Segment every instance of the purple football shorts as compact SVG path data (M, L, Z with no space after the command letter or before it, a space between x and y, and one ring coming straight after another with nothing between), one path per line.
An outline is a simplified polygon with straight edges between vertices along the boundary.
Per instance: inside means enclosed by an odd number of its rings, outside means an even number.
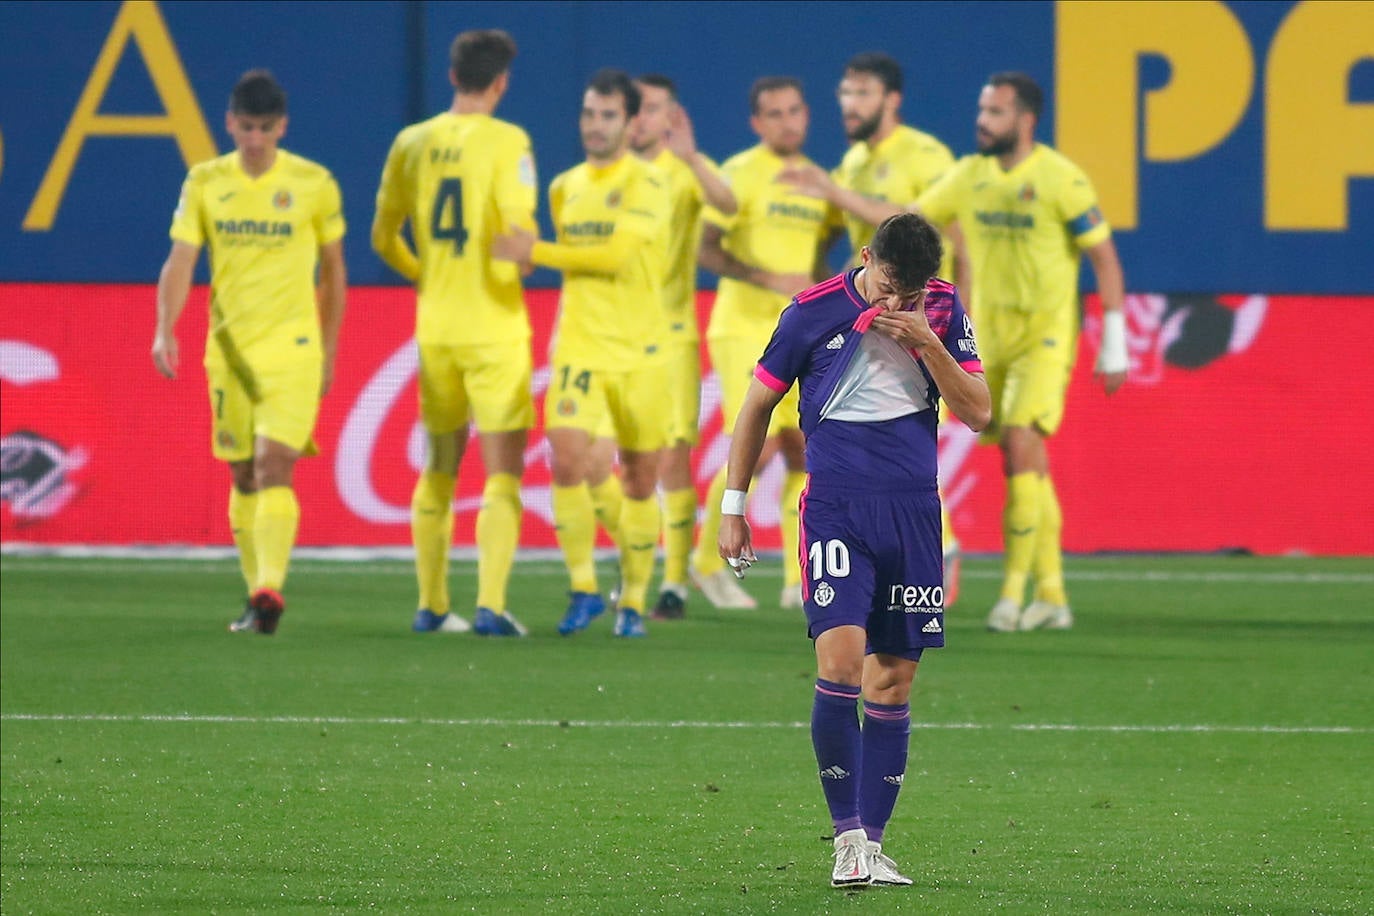
M940 505L937 489L878 491L808 485L800 503L802 577L809 637L814 638L835 626L856 625L866 629L869 655L876 652L917 660L923 649L944 646L943 610L944 606Z

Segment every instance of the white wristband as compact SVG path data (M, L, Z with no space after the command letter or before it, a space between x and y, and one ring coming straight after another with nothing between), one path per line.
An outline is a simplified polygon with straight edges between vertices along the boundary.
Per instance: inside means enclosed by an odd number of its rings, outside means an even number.
M721 503L721 511L723 515L745 516L747 491L728 489L724 491Z
M1129 366L1125 326L1125 315L1121 309L1104 311L1102 322L1102 332L1096 367L1099 372L1107 374L1126 372Z

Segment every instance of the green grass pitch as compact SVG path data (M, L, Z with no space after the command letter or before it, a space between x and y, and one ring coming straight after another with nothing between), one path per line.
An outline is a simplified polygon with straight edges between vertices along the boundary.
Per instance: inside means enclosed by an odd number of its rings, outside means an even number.
M3 597L0 638L0 907L7 913L322 913L366 909L386 913L1374 913L1374 564L1367 560L1175 557L1071 558L1067 575L1079 624L1069 632L1000 635L981 629L998 581L993 560L967 562L963 593L947 619L949 648L926 653L913 698L912 760L885 846L916 885L843 892L829 888L829 826L807 733L814 664L799 613L777 609L778 562L758 566L745 584L763 601L759 612L715 612L695 596L684 622L652 623L646 641L613 640L607 618L572 639L556 636L566 582L556 562L522 561L512 586L513 608L533 633L523 641L409 632L414 590L409 563L298 560L288 587L288 611L275 638L224 631L242 601L232 562L6 557L0 563ZM472 601L473 567L455 562L453 583L460 607Z

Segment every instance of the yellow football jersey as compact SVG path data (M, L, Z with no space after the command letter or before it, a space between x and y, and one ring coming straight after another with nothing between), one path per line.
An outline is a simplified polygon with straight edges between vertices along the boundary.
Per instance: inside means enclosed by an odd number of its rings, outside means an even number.
M939 226L957 218L966 240L973 269L973 300L975 311L1008 309L1023 312L1076 313L1080 251L1110 238L1110 228L1099 210L1096 193L1084 172L1054 149L1037 143L1030 156L1005 173L996 156L964 156L916 201L918 209Z
M898 125L892 133L875 146L862 142L852 144L833 174L835 181L842 186L874 199L906 206L915 201L955 160L948 147L932 136L905 125ZM846 212L844 222L852 251L852 266L858 266L860 249L871 242L876 226ZM940 276L953 277L953 252L947 240Z
M322 356L316 297L315 272L320 246L342 239L346 228L338 185L327 168L279 148L273 166L255 179L243 171L236 151L194 166L187 175L169 233L173 240L208 248L211 271L211 319L205 357L207 366L246 361L250 367L279 365Z
M706 205L705 192L690 166L665 147L652 162L667 181L671 208L669 248L666 257L667 271L664 282L664 302L667 334L673 338L690 341L699 340L695 302L696 296L697 256L703 227L702 214ZM707 158L708 165L714 170L716 166Z
M531 334L518 265L490 258L490 239L516 225L533 231L537 191L535 168L529 137L523 128L487 115L444 113L400 131L388 154L376 200L378 214L402 214L408 218L420 265L417 293L416 340L422 344L466 345L529 339Z
M632 370L657 353L664 329L663 286L670 231L668 184L655 167L628 153L602 169L585 162L555 177L549 191L551 215L557 232L557 243L537 242L531 257L535 263L563 271L556 345L560 359L595 368ZM599 263L618 249L628 252L627 259L612 268Z
M826 201L807 196L776 180L778 174L789 165L812 164L805 156L785 161L761 143L728 159L721 168L737 199L738 211L729 217L708 206L704 220L723 229L722 248L743 263L776 273L812 274L818 248L835 216ZM789 297L743 281L722 277L708 326L707 339L769 337L781 312L789 304Z

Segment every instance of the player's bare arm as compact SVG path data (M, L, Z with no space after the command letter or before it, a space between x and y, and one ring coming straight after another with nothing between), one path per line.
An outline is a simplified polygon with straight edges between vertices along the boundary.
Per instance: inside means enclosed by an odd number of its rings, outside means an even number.
M779 173L777 180L794 188L804 194L822 199L843 210L875 226L891 216L907 211L903 208L890 202L877 200L838 185L821 167L810 164L789 166Z
M1084 251L1093 268L1103 309L1103 333L1094 373L1101 382L1107 395L1115 393L1126 380L1129 361L1126 342L1124 312L1124 275L1114 243L1110 237Z
M677 103L670 114L670 128L663 141L671 152L689 166L701 187L707 203L724 215L734 215L738 209L737 201L729 184L707 164L697 149L693 125L684 107Z
M747 392L736 421L730 448L726 477L727 499L731 492L747 492L764 445L771 416L784 393L773 390L754 378ZM723 513L718 541L718 553L742 576L742 571L737 564L742 560L745 568L756 560L749 525L742 511L738 513L729 512Z
M372 248L387 265L410 282L415 282L420 276L420 263L415 253L402 235L402 228L407 218L403 210L378 210L374 216L370 239Z
M991 419L991 400L989 390L982 373L972 373L965 371L952 356L930 326L924 311L925 292L921 291L914 309L885 311L874 318L872 329L913 351L920 357L955 416L976 432L986 428Z
M322 369L321 396L328 392L332 382L341 327L345 310L347 279L342 239L321 246L319 254L319 277L317 297L324 360Z
M738 280L790 297L810 286L813 280L805 274L779 274L745 264L723 248L724 231L719 227L708 223L704 228L698 256L699 265L722 277Z
M169 255L161 269L157 286L157 320L151 355L157 370L166 378L175 379L179 366L179 344L174 330L186 303L193 280L195 264L201 248L182 241L174 241Z

